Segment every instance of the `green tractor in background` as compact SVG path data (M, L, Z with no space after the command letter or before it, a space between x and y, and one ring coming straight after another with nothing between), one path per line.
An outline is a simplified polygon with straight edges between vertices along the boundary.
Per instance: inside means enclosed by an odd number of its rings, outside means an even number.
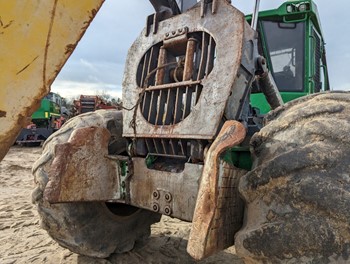
M53 133L59 129L62 125L69 117L69 113L67 109L63 105L63 100L61 96L55 93L51 92L41 100L40 107L38 110L33 113L27 126L22 129L16 140L16 143L21 145L28 146L39 146L43 142Z
M123 82L123 111L98 111L81 115L71 119L44 143L43 154L33 167L36 185L32 200L37 204L43 227L60 245L80 254L96 257L106 257L111 254L130 251L137 242L149 236L151 224L158 222L162 214L193 223L187 249L194 259L202 259L234 244L238 255L248 263L309 263L348 262L350 255L349 207L350 195L350 121L350 94L345 92L327 92L329 88L324 43L316 6L312 0L285 2L278 9L260 12L246 17L226 0L203 0L193 5L177 5L175 1L151 1L157 12L147 17L147 25L129 50Z

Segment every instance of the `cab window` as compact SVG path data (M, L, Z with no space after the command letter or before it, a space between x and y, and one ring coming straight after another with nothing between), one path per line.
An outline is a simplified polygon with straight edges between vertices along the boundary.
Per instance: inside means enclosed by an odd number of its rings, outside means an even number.
M304 22L292 23L286 23L271 21L262 21L262 25L265 39L267 52L271 62L270 69L277 86L280 91L303 91L304 61L304 49L305 24Z

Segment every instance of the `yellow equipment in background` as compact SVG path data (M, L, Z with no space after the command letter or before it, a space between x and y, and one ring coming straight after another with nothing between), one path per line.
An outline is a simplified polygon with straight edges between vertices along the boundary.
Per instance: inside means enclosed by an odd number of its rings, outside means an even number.
M0 84L0 160L4 157L10 147L14 142L19 132L25 123L27 118L38 108L40 101L50 90L50 86L73 51L101 6L104 0L86 0L82 1L60 0L0 0L0 63L1 67Z

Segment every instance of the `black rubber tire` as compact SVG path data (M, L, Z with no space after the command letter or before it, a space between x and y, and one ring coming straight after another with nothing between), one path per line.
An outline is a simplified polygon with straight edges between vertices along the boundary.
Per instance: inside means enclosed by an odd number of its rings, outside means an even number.
M99 111L83 114L71 119L65 123L63 127L48 138L43 147L43 153L39 160L33 165L33 171L36 187L32 194L33 203L37 205L38 210L41 220L41 225L49 234L54 239L62 246L76 253L92 257L106 258L113 253L120 253L128 251L132 249L136 241L146 239L150 234L150 225L160 220L160 215L146 210L142 210L134 207L115 204L108 204L95 202L54 204L50 205L47 201L43 199L43 191L48 181L48 176L47 171L54 157L54 148L56 144L67 142L72 132L78 128L94 126L108 128L111 133L111 138L109 146L109 154L119 154L125 151L126 147L126 142L122 137L122 112L114 110L99 110Z
M312 95L289 103L271 112L266 118L264 128L252 138L251 142L253 158L253 170L241 178L239 190L246 204L244 224L242 229L237 234L235 240L237 254L244 259L246 263L350 263L350 114L350 92L331 92Z

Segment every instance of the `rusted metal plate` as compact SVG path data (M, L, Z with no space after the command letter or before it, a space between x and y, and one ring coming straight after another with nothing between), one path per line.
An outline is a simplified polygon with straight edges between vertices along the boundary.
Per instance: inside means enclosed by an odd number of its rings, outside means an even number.
M0 83L0 161L15 140L18 133L25 123L27 117L31 115L39 105L40 101L50 90L50 86L66 61L71 54L87 28L101 6L104 0L86 0L82 1L60 0L37 0L33 1L17 0L6 1L2 0L0 4L0 64L1 68Z
M125 203L178 218L187 221L192 221L199 186L199 182L203 169L203 165L186 163L182 172L171 172L148 169L144 158L134 158L130 160L128 156L108 155L108 145L110 134L106 128L88 127L74 130L67 143L57 144L55 148L55 156L49 171L49 181L44 192L44 196L50 203L73 202L104 201ZM121 162L128 163L125 176L121 171Z
M108 152L108 145L110 134L108 130L104 128L94 127L88 127L75 130L70 137L67 143L57 144L55 148L55 157L51 165L49 173L49 181L44 192L44 196L50 203L80 201L101 201L120 198L118 170L117 163L107 158Z
M162 138L180 138L213 139L217 133L227 101L232 90L245 90L245 86L250 83L246 78L242 85L234 86L237 76L241 68L245 72L254 73L254 57L252 52L248 55L249 63L241 67L243 52L246 48L246 44L251 42L254 37L246 23L243 14L232 6L225 0L216 0L213 14L208 8L202 18L200 5L189 10L185 13L160 22L156 33L147 35L145 29L129 50L123 84L123 98L128 98L124 105L127 109L123 109L123 136L127 137ZM201 82L200 93L195 104L190 104L191 99L186 100L196 93L199 88L195 86L186 88L185 95L169 95L175 97L176 104L170 100L162 100L162 95L152 87L147 100L150 104L140 106L140 95L148 83L138 82L138 76L150 76L153 68L158 66L150 62L152 57L158 58L156 52L158 45L165 44L169 35L175 35L182 30L187 29L186 34L193 37L195 31L197 35L203 34L202 40L208 35L208 41L202 41L209 48L206 60L215 56L215 65L206 65L212 70L200 78ZM191 59L195 51L194 45L189 44L187 52L188 56L184 75L185 79L191 79L192 65L190 65ZM174 109L167 110L166 113L173 112L172 121L167 122L167 114L164 114L164 119L158 117L162 114L162 107L168 108L174 104ZM239 106L241 97L232 96L235 105ZM139 64L143 59L143 71L139 71ZM231 74L222 74L227 71ZM154 95L156 99L152 100Z
M237 198L233 193L238 191L234 189L235 184L232 181L234 177L240 176L240 172L229 168L223 168L219 159L220 155L228 148L239 144L244 140L246 133L245 127L240 123L236 121L226 121L219 134L208 151L206 157L193 219L187 250L190 255L196 259L201 259L223 249L232 245L234 241L234 232L238 230L232 230L233 225L232 220L236 210L240 210L239 208L235 208L233 204Z
M192 221L199 185L199 180L202 174L203 169L203 165L199 165L186 163L183 171L179 173L160 171L148 169L145 163L145 160L141 158L133 158L134 174L131 178L130 185L130 190L131 204L143 208L151 210L187 221Z

